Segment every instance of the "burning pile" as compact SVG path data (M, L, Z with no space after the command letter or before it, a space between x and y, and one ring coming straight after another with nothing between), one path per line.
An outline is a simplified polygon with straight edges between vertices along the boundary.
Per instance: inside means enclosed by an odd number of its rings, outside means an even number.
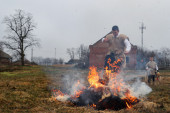
M104 70L103 76L99 76L99 72L98 72L96 67L93 67L95 66L88 68L90 69L88 77L89 86L87 87L83 86L78 80L76 84L73 84L74 89L76 89L76 91L75 91L70 95L62 93L60 90L54 90L53 96L58 100L63 101L70 101L74 104L78 106L90 106L96 108L94 109L102 110L106 109L119 110L125 108L130 108L135 104L139 102L139 98L138 100L135 96L132 96L132 93L128 85L124 82L123 78L119 77L120 70L120 66L121 60L114 61L113 63L110 63L110 60L108 60L109 67L105 67L107 68Z

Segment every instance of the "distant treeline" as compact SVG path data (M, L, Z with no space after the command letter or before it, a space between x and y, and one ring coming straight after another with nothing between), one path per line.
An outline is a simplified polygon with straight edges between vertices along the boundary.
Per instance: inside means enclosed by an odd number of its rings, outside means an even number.
M164 47L159 50L155 50L151 51L151 50L144 48L146 49L142 49L138 47L137 52L137 69L143 69L145 68L145 64L149 61L149 57L152 56L154 56L154 59L157 63L160 69L163 69L170 68L170 49L165 47Z
M34 62L39 65L49 65L62 64L64 63L64 59L60 58L59 59L51 58L47 58L37 57L33 57L33 62Z

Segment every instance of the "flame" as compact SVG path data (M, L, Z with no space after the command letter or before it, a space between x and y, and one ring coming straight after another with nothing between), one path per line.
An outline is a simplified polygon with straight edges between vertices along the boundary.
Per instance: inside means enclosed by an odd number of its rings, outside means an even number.
M94 104L92 104L91 107L96 108L96 105Z
M84 87L83 86L80 90L76 91L74 91L73 95L70 96L73 98L77 98L82 94L84 89L86 88ZM81 84L79 80L78 80L76 84L75 85L76 89L78 89L78 88Z
M120 94L124 96L123 97L122 99L125 100L127 108L128 109L132 108L132 104L138 101L138 99L136 97L132 96L130 90L127 89L126 85L123 81L123 79L119 78L120 67L121 66L117 65L123 61L120 59L111 63L111 59L108 59L107 63L109 64L109 67L106 67L104 71L104 73L102 79L99 75L99 72L97 71L97 67L94 66L90 67L89 68L88 78L87 78L89 83L89 87L87 88L94 88L94 90L99 91L95 89L102 88L104 94L109 91L111 93L115 96L120 96ZM73 85L79 90L74 91L73 95L70 95L71 98L74 99L78 98L82 94L84 89L86 89L86 87L83 87L79 88L81 85L80 81L78 80L76 84ZM66 95L68 95L63 93L59 90L55 91L54 95L58 97L62 97ZM96 108L96 105L94 104L91 105L91 107Z
M70 96L61 92L60 90L54 89L56 90L52 90L53 94L53 97L58 100L63 101L63 102L67 100Z
M62 96L66 95L59 90L56 89L51 91L53 91L53 96Z
M99 88L99 87L103 87L104 85L99 82L100 77L99 76L97 70L97 68L93 66L88 69L90 69L88 79L88 81L90 85L90 87Z
M107 67L106 66L105 71L103 77L103 81L99 82L100 78L101 79L97 71L97 67L92 66L92 67L88 68L90 69L88 79L90 86L91 87L98 88L100 87L105 88L107 83L105 82L108 82L109 80L109 82L108 86L111 92L114 96L118 96L120 92L124 92L125 90L124 96L126 96L122 99L126 100L126 104L127 108L128 109L132 108L132 103L139 101L137 99L137 98L131 95L130 90L127 89L125 84L123 83L123 79L121 79L117 77L119 74L120 70L120 66L117 64L121 63L122 60L121 59L117 59L119 60L112 62L114 63L111 63L111 59L109 58L107 62L109 64L109 68Z
M126 102L127 108L129 109L133 107Z
M77 98L84 92L80 90L81 91L76 91L75 90L74 95L71 95L72 99L76 99Z
M80 87L82 88L78 90L73 92L73 95L70 95L62 93L61 91L56 89L51 91L53 92L53 97L57 97L55 98L61 100L61 99L71 97L72 99L76 99L77 98L82 94L84 89L86 88L84 87ZM75 85L74 83L74 85L77 90L80 85L80 83L79 79Z
M137 102L139 100L137 98L131 95L129 90L127 89L126 93L125 91L125 96L127 96L123 99L126 100L126 104L128 109L132 108L132 104Z

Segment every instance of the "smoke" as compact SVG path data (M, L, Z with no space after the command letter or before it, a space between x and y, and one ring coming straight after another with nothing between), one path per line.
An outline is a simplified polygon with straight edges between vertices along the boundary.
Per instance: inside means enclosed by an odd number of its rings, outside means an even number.
M74 95L76 91L82 90L85 86L84 84L85 82L84 78L83 78L81 73L77 71L72 71L74 72L64 75L64 78L63 76L62 80L64 83L63 88L65 88L66 92L71 95Z
M48 89L51 90L52 97L53 97L58 100L64 102L70 99L72 97L70 96L76 95L76 92L81 91L84 87L85 89L85 83L84 83L86 78L85 77L83 73L79 71L74 68L70 67L62 67L48 66L44 66L43 70L46 74L47 78L50 79L50 82L48 86Z
M141 81L138 77L136 82L132 84L130 90L131 88L132 95L138 98L143 97L147 94L149 94L152 90L145 82L141 82Z
M63 96L57 96L56 99L63 102L67 101L70 97L69 95L65 95Z
M110 80L108 85L110 88L111 90L113 86L116 87L121 87L119 88L123 91L117 92L117 90L113 90L112 93L112 94L117 93L122 97L126 95L121 95L123 94L121 93L126 91L126 89L130 90L132 96L134 96L138 98L142 98L144 97L152 91L152 89L144 82L141 80L145 78L147 73L145 71L139 70L138 71L134 71L134 74L133 72L129 73L123 72L125 73L119 73L114 80Z
M88 89L89 85L87 81L87 76L88 76L87 72L81 70L77 70L72 68L72 69L67 72L65 72L59 77L54 77L57 75L53 74L53 77L55 78L52 78L53 82L60 82L57 84L61 86L59 87L60 88L56 87L54 88L61 91L62 92L52 92L54 97L58 100L63 102L71 99L76 96L77 93L81 91L83 92L79 101L80 101L86 105L87 105L101 99L102 93L104 92L96 91L92 88ZM144 82L141 80L146 76L146 72L144 71L136 71L130 70L132 71L124 71L123 73L119 73L116 77L115 80L109 80L108 85L106 85L107 88L108 86L113 96L116 92L117 93L119 97L125 97L124 92L126 92L127 88L130 92L130 95L134 96L138 98L142 98L144 97L152 91L152 89ZM120 86L121 91L113 90L112 91L113 87L112 85L114 85L114 87L118 87ZM102 70L98 71L99 76L103 79L102 76L104 73ZM107 90L105 90L106 94L110 93L109 92L109 91L106 87ZM78 98L75 98L75 102L77 99Z
M144 80L148 74L145 70L130 70L133 72L125 73L121 74L121 72L119 76L123 79L128 88L131 92L131 95L136 97L138 98L142 98L144 97L152 91L152 90L144 81ZM133 83L128 83L131 82Z

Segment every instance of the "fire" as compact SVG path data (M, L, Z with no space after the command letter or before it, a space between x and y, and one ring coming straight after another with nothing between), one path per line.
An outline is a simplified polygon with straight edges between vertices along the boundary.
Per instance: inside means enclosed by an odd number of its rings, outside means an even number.
M73 95L70 96L73 98L77 98L81 95L79 94L82 94L84 89L86 88L83 87L79 90L74 92ZM75 83L75 87L77 90L80 85L81 84L79 80L78 80L76 84Z
M93 67L88 68L90 69L88 79L90 86L91 87L98 88L99 87L103 87L104 85L99 82L100 77L99 76L97 70L97 68L93 66Z
M128 109L132 108L132 104L137 103L138 99L135 97L131 95L130 96L130 91L127 89L125 93L126 98L125 96L124 101L125 99L126 103Z
M84 92L80 90L81 91L77 91L73 94L75 95L72 95L72 98L78 98L80 95L81 94Z
M94 104L92 104L91 107L96 108L96 105Z
M127 108L129 109L133 107L126 102Z
M56 99L64 102L65 101L69 98L69 95L63 93L59 90L52 90L53 92L53 96L57 98Z
M118 59L118 60L111 63L111 59L108 59L107 63L110 64L108 65L110 66L105 68L103 76L99 76L99 71L98 73L97 67L93 66L89 68L89 73L87 78L89 83L89 87L83 87L79 88L81 85L80 81L78 80L76 84L74 84L75 88L79 90L73 91L75 92L71 95L69 95L71 99L75 100L76 99L77 99L83 94L85 90L90 92L92 88L93 90L93 91L97 92L96 94L100 93L101 94L102 94L100 99L98 99L98 103L96 102L88 104L89 105L94 108L98 108L96 107L100 105L97 104L100 103L106 98L113 96L122 97L119 99L122 99L125 103L126 108L128 109L132 108L132 106L133 104L138 102L139 101L136 97L132 96L130 90L125 86L127 85L123 82L123 78L121 78L119 77L120 67L121 59ZM68 96L68 95L63 93L59 90L58 90L54 93L57 98L59 97ZM91 94L93 94L92 92Z
M59 90L53 90L53 95L56 96L63 96L66 95Z

